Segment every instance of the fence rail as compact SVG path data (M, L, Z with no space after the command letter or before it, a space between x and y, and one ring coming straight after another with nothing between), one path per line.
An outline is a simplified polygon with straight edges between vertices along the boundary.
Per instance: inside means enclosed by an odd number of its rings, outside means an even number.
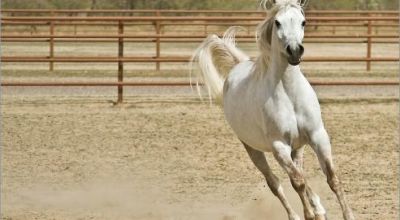
M191 11L199 16L164 16L169 13L186 13L186 11L174 10L165 11L155 10L143 10L134 12L149 13L155 12L155 16L128 16L106 17L88 16L70 17L66 16L58 17L56 13L87 13L87 15L95 13L112 13L116 12L129 13L134 11L124 11L104 10L100 11L70 10L33 10L29 11L23 10L2 10L3 13L13 13L13 16L3 16L1 20L2 26L31 25L45 25L50 28L47 34L20 34L1 32L1 42L49 42L49 56L2 56L1 61L6 62L48 62L50 71L54 69L54 62L67 63L90 63L118 63L118 82L112 83L81 82L69 83L40 82L36 83L24 82L2 82L2 86L118 86L118 102L122 102L123 86L147 86L146 83L129 83L123 81L124 62L156 63L156 69L160 70L160 63L185 62L191 61L189 56L161 56L161 42L173 43L190 42L201 42L207 34L162 34L162 28L166 26L181 25L204 25L206 30L209 25L224 26L241 24L251 26L264 19L264 16L243 16L244 13L257 13L253 11L237 12L242 16L204 16L200 13L213 14L217 11ZM304 62L366 62L368 71L371 67L371 62L399 62L399 57L372 57L372 43L398 43L398 33L382 34L373 34L372 27L398 27L399 16L391 11L377 15L375 11L363 12L339 11L325 11L324 16L320 16L324 12L316 12L307 18L308 22L316 26L358 26L367 28L365 33L349 34L324 34L306 33L304 42L319 43L337 42L344 43L367 43L367 52L365 57L342 57L335 56L313 57L305 57ZM84 56L55 56L55 42L118 42L118 53L116 57ZM114 34L97 33L93 34L75 34L56 33L56 27L61 25L91 25L95 26L104 25L116 26L118 31ZM124 46L125 42L155 42L155 56L124 56ZM315 85L395 85L399 82L374 82L311 82ZM150 25L154 27L154 34L125 34L125 28L129 25ZM32 17L14 15L22 12L37 13L49 13L53 16ZM238 41L247 42L254 42L254 35L237 35ZM190 83L150 83L150 85L186 86ZM235 12L227 11L223 15ZM336 14L341 16L332 16Z
M57 86L76 87L88 86L93 87L133 86L149 87L160 86L178 86L176 87L185 86L197 86L197 83L185 82L2 82L0 86L16 87L23 86L36 87L40 86L51 87ZM331 81L327 82L315 80L311 80L310 83L313 86L375 86L394 86L399 85L399 81L387 81L389 80L383 81ZM202 85L201 83L198 85Z
M42 17L25 17L27 16L15 17L10 16L6 17L1 17L2 21L48 21L46 22L55 21L118 21L116 22L123 21L220 21L261 21L266 18L259 16L237 16L233 17L223 16L145 16L123 17L57 17L48 16ZM399 18L398 16L378 16L374 17L370 16L352 17L354 16L332 17L326 17L308 16L306 21L329 21L333 22L340 21L393 21L398 22Z

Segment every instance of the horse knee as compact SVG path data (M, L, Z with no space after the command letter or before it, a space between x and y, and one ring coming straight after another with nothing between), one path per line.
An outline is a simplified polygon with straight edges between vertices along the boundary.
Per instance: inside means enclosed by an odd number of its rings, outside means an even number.
M328 178L327 180L328 184L333 192L337 192L339 189L340 182L338 178L336 177L338 176L333 175L329 177Z
M304 191L306 186L305 180L304 177L299 174L294 175L296 176L290 178L290 179L292 186L296 191L297 192Z
M332 165L331 164L327 164L328 171L327 172L327 180L328 184L330 187L332 191L337 192L339 189L340 185L340 181L335 172Z

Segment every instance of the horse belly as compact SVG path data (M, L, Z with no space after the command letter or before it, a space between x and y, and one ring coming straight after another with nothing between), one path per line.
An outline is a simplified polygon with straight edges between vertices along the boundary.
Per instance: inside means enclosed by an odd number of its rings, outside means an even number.
M223 98L224 104L223 103L225 117L233 130L240 140L250 146L261 151L271 151L270 146L267 144L266 137L263 132L260 120L261 111L260 105L255 103L254 99L254 92L248 84L251 70L254 64L252 61L246 61L235 66L230 73L227 80L225 81Z
M271 151L271 147L263 130L262 122L261 118L262 112L261 108L251 101L245 94L237 92L236 93L234 89L224 94L224 111L225 117L234 132L238 137L241 141L254 148L261 151Z
M231 109L225 109L225 117L231 127L240 140L253 148L257 149L261 151L271 151L270 146L267 144L266 137L262 129L256 124L257 122L252 119L250 115L247 115L240 112L236 112Z

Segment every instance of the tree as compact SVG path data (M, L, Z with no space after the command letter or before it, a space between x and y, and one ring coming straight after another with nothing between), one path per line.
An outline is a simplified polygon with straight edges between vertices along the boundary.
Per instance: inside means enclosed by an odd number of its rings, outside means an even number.
M152 9L233 9L255 9L258 7L260 0L1 0L1 7L5 9L40 9L52 8L59 9ZM371 10L378 10L382 9L391 10L397 10L399 6L399 2L395 0L310 0L307 9L348 9Z
M59 9L83 9L90 8L90 3L92 3L88 0L67 0L69 1L63 0L54 0L50 1L53 3L54 8Z
M51 8L52 4L48 1L44 0L35 1L27 0L2 0L1 3L1 7L5 9L11 9L15 8L16 9L27 9L44 8L42 9Z
M136 8L136 4L137 2L133 0L126 0L126 9L135 9Z
M363 10L376 10L380 8L378 2L375 0L358 0L357 8Z
M92 10L97 8L97 0L92 0L91 5L90 9L91 7L91 11Z

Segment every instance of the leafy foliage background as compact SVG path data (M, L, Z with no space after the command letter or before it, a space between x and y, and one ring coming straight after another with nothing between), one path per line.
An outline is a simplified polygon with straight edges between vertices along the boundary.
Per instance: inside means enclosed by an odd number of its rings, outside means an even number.
M259 0L1 0L1 7L4 9L9 9L13 8L17 9L33 9L37 8L52 9L142 9L146 8L159 9L256 9L259 4ZM310 0L307 9L337 9L378 10L397 10L399 6L399 1L395 0Z

